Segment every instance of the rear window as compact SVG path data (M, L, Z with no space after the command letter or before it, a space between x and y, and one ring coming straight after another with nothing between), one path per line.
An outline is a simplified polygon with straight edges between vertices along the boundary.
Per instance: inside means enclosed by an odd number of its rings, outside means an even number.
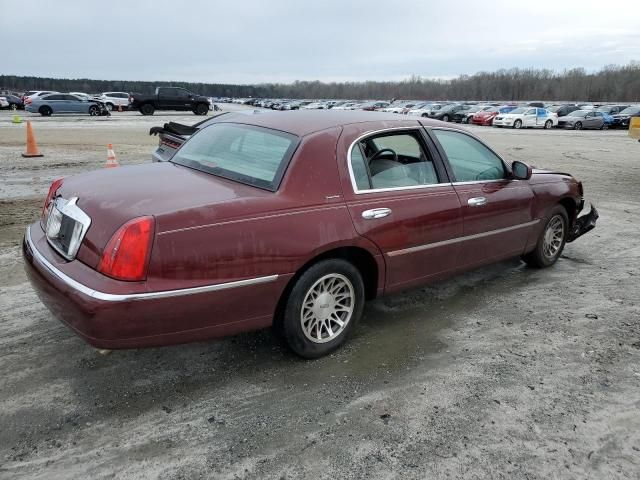
M290 134L265 128L248 125L217 123L204 128L190 138L171 160L172 162L218 176L272 191L277 190L288 163L298 143L298 138Z

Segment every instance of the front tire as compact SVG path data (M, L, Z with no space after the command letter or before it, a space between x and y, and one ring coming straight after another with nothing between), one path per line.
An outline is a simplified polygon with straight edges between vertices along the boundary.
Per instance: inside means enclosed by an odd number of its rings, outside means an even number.
M100 109L98 106L94 105L92 106L90 106L88 112L90 116L98 116L100 113Z
M287 343L294 352L304 358L311 359L323 356L338 348L347 338L362 314L365 299L364 284L360 273L354 265L342 259L327 259L314 264L300 276L294 285L287 299L282 322L282 330Z
M581 122L576 122L574 125L574 129L577 130L581 130L583 126Z
M106 107L108 111L113 111L114 107L115 106L111 103L106 103Z
M518 119L514 122L513 127L515 129L521 129L522 127L522 121Z
M565 245L569 229L569 225L567 212L564 207L558 205L552 209L547 220L545 227L539 237L535 249L521 258L529 265L536 268L545 268L554 264L561 255Z
M448 115L444 115L442 118L442 121L445 122L449 122L450 118Z

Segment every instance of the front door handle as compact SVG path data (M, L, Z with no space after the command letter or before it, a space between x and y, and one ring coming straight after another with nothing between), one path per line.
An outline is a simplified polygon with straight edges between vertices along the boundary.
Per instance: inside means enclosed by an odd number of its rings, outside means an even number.
M487 199L484 197L476 197L468 199L468 205L471 207L476 207L483 206L487 204Z
M386 217L392 213L391 209L387 208L377 208L373 209L362 211L362 217L365 219L376 219Z

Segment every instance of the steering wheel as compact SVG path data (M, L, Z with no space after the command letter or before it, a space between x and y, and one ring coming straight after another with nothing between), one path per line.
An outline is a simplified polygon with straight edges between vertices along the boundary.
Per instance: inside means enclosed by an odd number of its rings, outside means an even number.
M391 153L393 155L393 159L395 162L399 162L398 156L396 152L393 150L389 148L384 148L380 150L379 150L370 157L369 156L368 162L370 163L374 160L376 159L384 153L387 152Z

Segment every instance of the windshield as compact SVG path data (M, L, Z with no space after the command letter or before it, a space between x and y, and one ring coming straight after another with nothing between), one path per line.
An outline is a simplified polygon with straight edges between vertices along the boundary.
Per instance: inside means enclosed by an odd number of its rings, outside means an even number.
M259 127L246 125L217 123L204 128L187 141L171 160L172 162L232 180L273 191L277 190L287 165L298 143L295 136L287 133Z
M631 106L633 107L629 107L621 111L620 114L626 114L624 115L631 114L635 114L640 113L640 106Z
M577 110L568 114L567 116L576 117L585 117L589 112L582 110Z
M525 113L525 111L529 110L530 107L521 107L510 111L509 113L514 114L520 114Z

